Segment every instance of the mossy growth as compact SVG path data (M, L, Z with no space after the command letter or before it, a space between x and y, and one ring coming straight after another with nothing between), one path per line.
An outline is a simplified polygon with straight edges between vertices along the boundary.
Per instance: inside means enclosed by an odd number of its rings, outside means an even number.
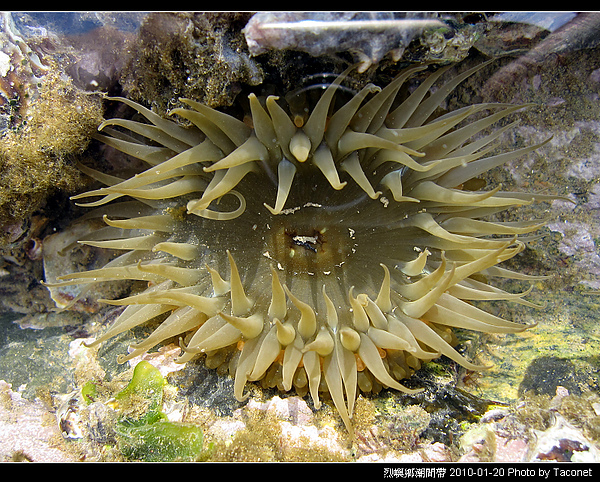
M165 380L159 370L146 361L141 361L135 367L132 379L124 389L116 394L112 402L113 407L122 413L115 427L117 443L122 455L129 460L152 462L197 461L206 460L212 451L204 449L203 433L197 425L186 423L169 421L162 409Z
M333 450L326 445L317 444L308 434L298 436L294 443L286 443L287 437L278 418L273 413L257 409L250 409L241 413L246 428L236 431L227 443L216 445L210 461L223 462L345 462L350 460L346 454Z
M103 120L103 109L100 96L83 92L74 87L69 79L62 76L57 72L52 71L45 75L37 90L36 99L30 102L21 114L23 119L18 127L1 133L0 156L0 227L23 223L36 211L43 208L49 197L58 192L73 193L87 181L75 165L76 160L86 149L94 132ZM11 240L5 229L0 229L0 247Z

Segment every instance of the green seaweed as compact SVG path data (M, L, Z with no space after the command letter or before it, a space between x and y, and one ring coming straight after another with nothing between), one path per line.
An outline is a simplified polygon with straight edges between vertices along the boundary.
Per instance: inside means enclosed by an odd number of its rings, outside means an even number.
M115 399L121 404L129 402L134 398L141 398L149 402L148 412L158 411L162 405L164 378L158 369L146 361L141 361L135 366L132 378L128 385L121 391L115 395Z
M97 388L95 384L91 381L87 381L81 388L81 393L84 400L87 405L95 401L97 397Z
M203 431L195 424L169 421L162 410L164 378L158 369L146 361L141 361L136 366L130 383L114 397L116 403L122 414L115 427L119 449L126 459L151 462L194 461L207 459L211 452L203 449Z
M179 422L170 422L166 420L159 420L152 423L135 426L128 426L122 424L117 432L120 450L124 457L130 460L138 460L149 462L194 461L205 460L209 453L203 449L203 433L197 425Z

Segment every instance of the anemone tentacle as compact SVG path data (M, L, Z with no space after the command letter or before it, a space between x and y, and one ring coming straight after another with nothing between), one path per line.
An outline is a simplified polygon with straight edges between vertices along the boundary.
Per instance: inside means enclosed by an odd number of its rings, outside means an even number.
M398 102L402 85L426 66L410 67L383 89L370 83L338 109L331 102L348 71L327 88L305 122L292 117L278 97L248 96L253 128L231 116L188 99L181 99L186 106L170 113L192 122L188 128L163 118L131 100L118 98L147 119L148 123L112 118L102 124L98 139L146 163L148 167L126 180L81 167L104 186L73 198L100 198L87 204L112 229L81 240L88 245L125 251L115 262L96 270L62 276L53 286L94 283L109 280L146 280L150 286L140 293L106 303L127 307L97 343L156 318L163 321L147 339L134 345L122 362L170 338L179 337L182 352L177 362L184 363L204 354L209 365L223 367L235 378L234 395L242 402L247 381L310 395L318 409L322 393L327 391L349 430L357 391L377 391L386 386L411 394L417 391L402 384L424 362L444 355L471 370L489 368L466 359L455 350L454 327L493 333L518 333L530 327L498 318L471 303L480 300L503 300L536 307L524 298L531 290L511 294L483 280L495 276L525 280L537 279L496 266L525 249L522 236L541 228L545 221L491 222L485 216L547 198L536 194L502 192L501 186L481 192L464 189L464 182L535 150L542 144L493 155L496 140L510 125L488 130L524 106L482 103L436 117L434 113L459 83L485 66L485 62L434 88L447 69L439 69L424 80L404 102ZM133 198L135 205L114 201L122 198Z

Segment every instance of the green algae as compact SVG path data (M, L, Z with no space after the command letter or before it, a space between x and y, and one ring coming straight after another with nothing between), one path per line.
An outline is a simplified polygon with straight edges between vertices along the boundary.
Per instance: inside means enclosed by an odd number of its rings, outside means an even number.
M194 461L205 460L211 452L204 450L204 442L202 430L196 424L169 421L166 414L162 411L163 401L163 389L166 383L160 371L147 361L141 361L136 366L131 380L127 386L114 396L115 405L121 412L121 418L116 422L115 430L119 450L126 459L150 462Z
M195 461L205 460L210 453L204 450L203 434L198 426L194 424L170 422L166 420L158 420L152 423L135 426L129 426L121 425L117 431L120 450L126 459L150 462Z
M121 391L115 395L115 399L121 404L130 402L137 397L141 397L149 402L149 413L159 411L162 404L163 388L165 381L160 371L147 361L141 361L135 366L132 378L128 385Z
M597 321L596 303L590 303L590 297L574 291L567 295L546 291L543 296L547 307L542 311L518 308L513 306L502 306L499 315L508 319L528 323L535 321L537 325L520 334L507 336L484 335L485 343L480 344L482 361L493 365L491 369L480 373L470 389L479 396L507 403L514 402L528 390L554 395L557 386L563 386L576 393L599 390L600 370L600 331Z
M87 381L81 388L81 394L84 400L87 404L92 403L97 397L98 391L95 383L91 382L92 381Z

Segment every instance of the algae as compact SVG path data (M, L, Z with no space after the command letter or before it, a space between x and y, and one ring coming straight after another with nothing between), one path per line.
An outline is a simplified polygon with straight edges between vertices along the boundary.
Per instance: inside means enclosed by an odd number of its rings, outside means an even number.
M81 388L81 393L84 400L88 404L94 402L97 397L98 393L97 389L96 384L88 380Z
M129 383L123 388L115 393L114 387L119 385L119 379L108 382L94 379L83 382L80 388L68 396L68 410L64 406L57 408L57 416L60 426L67 418L73 434L69 447L75 454L79 452L92 459L105 460L120 460L154 462L197 461L206 460L212 453L212 445L204 443L203 431L199 425L170 420L164 410L164 398L167 385L161 372L147 361L141 361L134 368Z
M313 437L314 431L302 431L299 426L292 427L300 430L294 431L290 425L283 422L273 413L254 408L242 412L242 417L245 427L235 432L227 443L215 444L214 451L211 461L232 462L301 462L305 461L320 462L338 462L349 461L349 455L331 449L328 445L316 443Z
M121 391L114 396L116 406L125 414L129 417L128 411L132 403L136 399L140 399L146 402L148 408L142 412L146 413L142 419L137 420L145 423L146 419L151 420L159 414L162 402L164 378L158 369L146 361L141 361L135 366L132 378L128 385Z
M16 224L20 226L29 219L32 214L41 209L52 196L62 192L73 193L87 182L75 164L76 159L81 156L91 140L91 136L103 119L103 109L99 96L82 92L73 86L71 81L57 71L48 73L39 87L39 98L31 102L27 109L26 120L19 128L4 132L0 144L0 227L0 246L10 241L11 234L7 227Z
M127 386L114 397L113 405L120 411L121 417L115 425L116 440L122 455L129 460L138 460L150 462L195 461L206 459L209 453L205 451L202 430L195 424L169 421L162 410L164 378L158 369L146 361L141 361L136 366L131 380Z
M206 456L204 451L202 431L195 424L177 423L160 420L153 423L125 428L121 426L117 431L120 450L126 459L150 462L195 461L203 460Z

